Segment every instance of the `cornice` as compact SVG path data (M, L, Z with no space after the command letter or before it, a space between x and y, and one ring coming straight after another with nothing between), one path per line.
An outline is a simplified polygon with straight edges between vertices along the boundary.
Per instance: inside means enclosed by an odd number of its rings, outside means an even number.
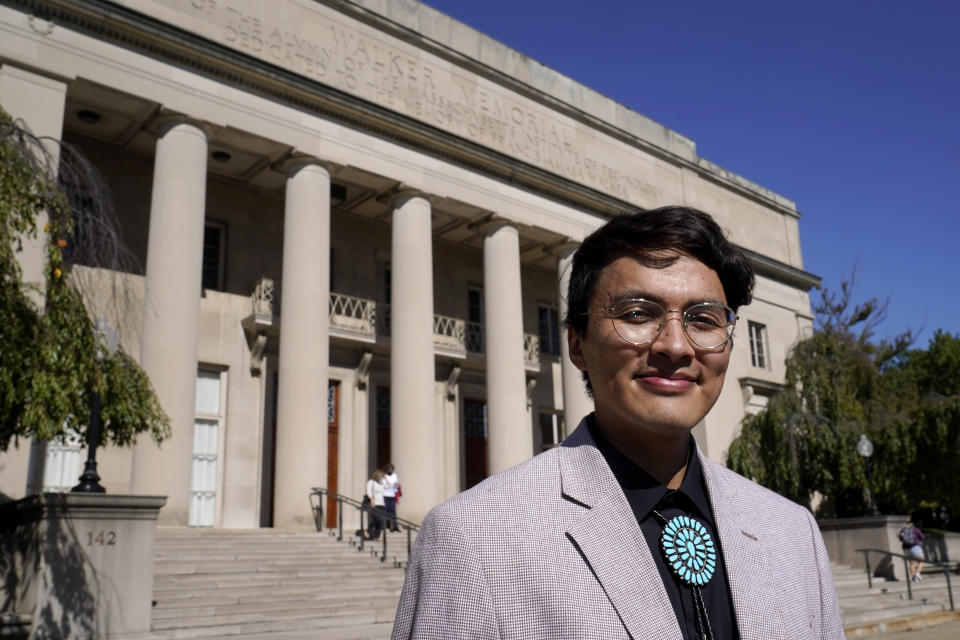
M328 119L355 128L524 189L560 203L608 216L625 211L637 211L640 207L421 122L216 43L140 13L104 0L0 0L0 4L13 6L76 30L170 63L282 103L304 109ZM687 159L629 133L541 91L348 0L316 0L335 9L426 50L521 95L527 96L566 116L644 152L708 176L730 190L787 215L798 216L796 210L784 204L785 200L761 188L753 189L749 180L733 180L724 172L714 172L699 158Z
M367 101L238 52L155 19L103 0L0 0L0 4L11 6L72 29L193 71L204 76L354 128L532 192L557 202L607 216L626 210L638 210L635 205L551 173Z
M553 110L627 144L671 163L689 168L706 177L748 198L759 201L785 214L800 217L791 201L696 154L695 142L639 114L637 115L667 132L668 136L687 142L693 150L692 159L671 151L588 113L558 98L504 72L434 40L410 27L405 26L361 5L357 0L316 0L392 35L413 44L458 66L494 82L518 94L523 95L543 104ZM547 67L543 68L548 72L561 74Z
M741 247L757 274L808 292L813 288L819 288L821 283L821 277L752 251Z
M749 387L754 394L764 396L771 396L775 395L787 387L782 383L753 377L742 377L738 380L742 389Z
M216 43L105 0L0 0L0 4L11 6L53 22L259 95L315 114L440 159L566 205L606 217L625 212L641 211L640 207L395 112ZM358 17L382 30L423 47L447 60L493 79L513 91L532 97L552 108L631 145L712 178L724 186L787 215L798 216L796 210L708 169L704 162L690 162L601 121L503 74L495 75L490 68L347 0L324 0L324 4ZM744 248L757 273L805 291L820 285L819 277Z

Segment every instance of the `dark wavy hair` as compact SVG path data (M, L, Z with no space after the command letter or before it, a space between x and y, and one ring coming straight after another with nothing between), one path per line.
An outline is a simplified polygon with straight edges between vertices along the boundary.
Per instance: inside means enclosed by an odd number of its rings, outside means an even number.
M586 238L573 257L567 295L568 307L564 322L582 336L586 333L589 311L599 276L603 269L618 258L625 256L635 257L646 266L663 269L676 261L677 257L661 255L666 250L674 250L689 255L714 270L719 276L728 304L734 311L751 301L755 280L753 270L745 255L729 241L720 226L708 214L693 208L677 206L667 206L643 212L621 214L614 217Z

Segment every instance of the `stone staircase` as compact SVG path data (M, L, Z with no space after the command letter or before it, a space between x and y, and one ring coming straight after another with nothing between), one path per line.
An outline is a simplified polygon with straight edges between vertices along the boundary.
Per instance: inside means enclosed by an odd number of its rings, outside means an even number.
M406 560L406 535L391 533L386 561L380 563L381 544L367 542L361 553L355 538L338 542L326 532L289 532L266 529L250 530L159 528L157 536L152 633L165 638L206 638L239 640L245 638L297 638L351 640L389 638L402 585ZM870 589L863 569L832 565L847 637L859 636L890 621L950 610L944 574L928 573L922 582L913 584L913 600L908 600L906 583L875 579ZM960 606L960 576L952 577L955 598Z
M285 632L303 632L303 637L344 640L389 638L405 572L395 567L393 555L383 563L371 555L382 547L368 543L362 553L353 545L337 541L325 532L289 532L270 530L245 530L160 528L157 535L152 633L164 638L221 638L264 637ZM394 535L389 543L404 554L396 562L405 563L405 537Z
M872 628L889 621L949 611L949 599L946 587L946 579L942 573L927 573L921 583L912 583L913 599L909 599L906 581L888 581L878 578L874 578L872 588L868 588L867 578L863 568L853 568L834 564L832 568L843 620L848 637L860 635L857 630ZM950 576L955 601L960 606L960 576Z

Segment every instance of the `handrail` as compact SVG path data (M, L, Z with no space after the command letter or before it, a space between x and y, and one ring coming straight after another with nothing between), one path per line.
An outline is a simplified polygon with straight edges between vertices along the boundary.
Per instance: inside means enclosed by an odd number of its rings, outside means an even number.
M311 491L309 498L317 532L323 530L323 510L324 496L336 500L338 505L337 514L337 541L343 541L343 509L344 503L358 510L360 517L360 531L358 551L363 551L365 539L363 534L365 530L364 519L365 514L372 513L375 508L368 504L366 505L355 499L327 489L322 487L314 487ZM397 517L394 524L406 531L407 552L408 558L412 549L412 532L419 532L419 524ZM385 526L382 532L382 550L380 554L380 561L385 562L388 549L388 530ZM384 518L388 517L386 512L382 512ZM399 567L400 563L395 560L395 565ZM332 528L329 533L333 535Z
M868 588L872 588L872 574L869 556L870 552L882 554L886 556L899 557L903 559L908 593L908 599L913 600L911 581L909 577L909 561L915 559L907 555L881 549L855 549L855 552L860 552L864 553L868 582ZM923 563L931 565L942 567L946 578L950 607L951 612L955 610L954 600L951 586L950 575L952 564L947 562L927 561Z

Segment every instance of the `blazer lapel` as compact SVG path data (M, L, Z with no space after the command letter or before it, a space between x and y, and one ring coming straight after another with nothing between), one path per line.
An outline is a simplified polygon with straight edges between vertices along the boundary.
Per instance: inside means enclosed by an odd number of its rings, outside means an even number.
M763 544L765 533L753 526L754 519L750 517L749 508L741 509L747 503L742 497L738 499L736 489L724 481L717 465L703 456L698 447L707 488L713 509L728 579L733 607L742 640L759 639L787 639L770 560Z
M561 446L559 461L563 495L586 508L581 516L568 528L567 534L600 584L631 637L646 640L678 640L682 638L676 618L645 539L636 522L635 517L612 472L593 442L584 422Z

